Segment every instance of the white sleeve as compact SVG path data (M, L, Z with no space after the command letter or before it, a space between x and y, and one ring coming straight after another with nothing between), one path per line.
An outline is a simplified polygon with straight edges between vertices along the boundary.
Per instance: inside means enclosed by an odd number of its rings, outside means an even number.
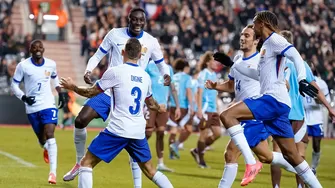
M118 84L118 78L117 74L115 70L116 69L112 67L108 69L104 72L104 73L101 78L97 83L97 85L100 89L104 91L113 87Z
M248 67L241 65L243 64L235 64L235 70L244 75L255 80L259 81L259 71L256 69L246 68Z
M331 101L329 93L329 89L325 81L321 80L320 85L321 86L319 86L321 90L325 96L326 99L328 103Z
M283 55L293 62L295 67L297 71L298 76L297 74L298 82L299 82L304 79L306 79L306 72L305 65L304 61L297 50L296 49L296 48L292 46L284 52L283 51Z
M56 64L55 65L54 70L51 75L51 77L53 81L54 86L55 88L60 86L59 81L59 77L58 79Z
M235 62L234 64L230 69L228 76L228 77L230 80L234 80L235 78L235 72L234 74L235 68Z
M149 85L148 92L146 98L148 98L152 96L152 88L151 83L152 85L150 77L148 75Z
M15 95L15 96L21 100L21 99L24 94L24 93L19 87L20 82L23 80L24 75L22 65L20 62L17 66L15 71L13 77L11 85L11 89L12 91Z
M86 71L88 71L92 72L93 69L98 65L101 60L108 52L112 47L113 41L112 42L113 36L113 30L114 32L113 28L112 30L108 32L108 33L104 38L102 42L97 50L93 56L89 59L86 69Z
M151 58L155 63L158 68L161 75L167 75L171 76L170 74L170 70L167 64L165 63L163 55L160 44L159 44L157 39L155 37L153 40L153 51L151 53Z

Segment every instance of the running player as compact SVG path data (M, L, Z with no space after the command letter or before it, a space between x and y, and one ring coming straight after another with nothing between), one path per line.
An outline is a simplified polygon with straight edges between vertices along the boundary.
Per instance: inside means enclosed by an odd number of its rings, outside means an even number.
M90 76L92 71L98 64L103 57L108 53L110 66L116 66L123 63L122 59L121 52L129 38L135 37L141 42L142 46L141 54L142 54L139 64L145 70L150 58L155 62L161 74L164 75L164 85L170 85L170 78L169 74L170 70L164 61L163 54L157 39L144 31L143 29L146 23L145 11L141 8L135 8L130 11L128 18L129 22L129 27L125 28L114 28L106 35L99 48L93 56L89 60L84 78L86 83L91 84ZM97 117L106 120L110 112L111 99L110 101L111 92L107 91L96 96L88 100L84 105L84 106L75 120L74 139L77 157L75 166L63 177L63 181L71 181L78 175L79 163L84 154L87 134L86 128L90 121ZM131 165L135 186L141 187L141 171L136 163L132 162Z
M179 58L175 60L174 67L176 72L173 76L174 84L176 88L178 95L179 102L181 115L179 119L175 119L176 108L176 104L173 98L171 98L170 103L170 118L176 126L171 126L170 133L169 143L170 149L170 158L172 159L175 157L180 158L178 149L178 145L175 144L174 145L177 131L177 126L180 125L181 120L184 120L188 124L192 124L192 119L184 119L189 112L191 115L194 113L193 109L193 105L192 101L193 101L191 86L191 81L192 79L190 75L189 76L190 68L188 62L183 59Z
M318 99L314 99L309 97L305 97L304 102L304 106L306 114L306 123L307 127L308 135L312 137L313 152L312 153L312 161L311 166L312 170L316 175L316 170L319 164L320 160L321 139L322 139L324 135L323 128L323 112L321 103ZM324 80L322 80L313 63L312 64L311 68L315 77L316 83L319 87L321 91L325 94L327 101L330 102L329 90L327 85Z
M147 109L146 112L147 125L146 128L146 138L149 139L156 128L156 150L158 161L157 170L173 172L173 170L169 168L165 165L163 160L164 142L164 134L169 116L169 112L160 113ZM152 88L153 98L157 101L161 108L166 110L167 106L167 102L169 93L169 87L164 86L163 79L157 67L153 61L150 61L146 69L146 71L149 75L151 79L152 84ZM175 118L178 119L180 115L179 103L177 103L176 116ZM169 66L170 70L170 75L173 76L173 71L171 66ZM170 86L171 88L173 84L173 80Z
M298 80L297 76L297 72L293 62L287 59L286 60L286 67L285 69L286 79L289 83L290 87L289 93L292 106L291 110L289 114L289 119L291 123L293 130L295 142L300 155L305 159L305 154L306 146L308 143L308 137L306 133L306 125L304 125L304 116L305 116L303 104L303 97L299 93ZM278 166L271 166L271 175L272 183L274 188L280 187L281 171ZM304 62L305 67L306 71L306 80L312 85L318 88L315 82L315 79L312 72L310 68L306 62ZM290 43L293 44L293 35L291 31L284 30L279 33ZM317 96L321 100L319 101L324 101L325 106L329 105L330 112L329 110L330 115L333 114L332 109L327 101L321 89ZM304 182L296 175L297 183L297 187L304 188ZM273 141L273 147L275 152L280 152L278 145Z
M259 77L261 89L261 96L246 99L234 105L221 113L220 118L227 130L233 141L242 153L247 164L246 172L241 184L246 185L252 181L258 173L261 167L258 162L254 158L243 133L242 127L239 123L240 120L254 119L263 121L266 128L278 144L283 154L287 160L295 169L297 173L308 186L317 188L322 187L310 168L307 162L299 155L294 142L294 134L288 118L291 104L285 83L284 71L285 65L285 56L293 61L296 67L298 73L299 89L302 93L315 97L319 93L317 89L306 81L306 73L302 58L297 50L281 36L276 33L278 30L278 19L274 13L267 11L261 11L256 14L253 21L255 34L260 37L264 42L261 49L259 66L257 71L236 65L236 70L246 75L252 75L257 78Z
M19 63L16 68L11 85L12 90L15 95L25 103L26 111L29 120L42 148L44 148L44 159L46 163L50 163L50 171L48 181L51 184L56 184L57 153L57 147L56 140L54 137L54 133L58 120L58 110L55 105L55 101L50 84L51 79L59 95L59 108L63 108L65 101L65 97L61 92L61 87L60 87L56 69L56 64L53 60L43 57L44 49L42 41L36 40L31 42L29 51L32 55L31 57ZM25 94L19 87L20 81L24 81Z
M100 132L98 136L93 140L80 164L78 188L93 188L93 181L92 172L94 167L102 160L107 163L111 161L125 148L130 156L137 161L144 174L157 185L162 188L172 188L173 186L165 175L153 168L149 146L145 134L145 129L146 123L143 114L143 110L144 102L152 110L161 112L160 106L153 98L151 92L151 82L149 76L137 63L141 57L141 44L138 39L132 38L127 41L125 45L125 50L122 50L123 60L124 64L110 68L105 72L100 80L90 88L85 88L77 87L70 78L66 79L62 78L61 83L63 87L74 91L80 95L87 97L92 97L104 92L106 90L112 90L113 94L112 99L114 103L110 106L111 110L111 119L108 125L104 131Z
M271 152L268 148L267 140L269 134L261 121L253 120L247 120L240 123L243 124L244 132L250 148L255 152L261 162L280 166L292 172L295 172L294 168L284 159L281 153L275 152ZM213 89L224 92L235 92L235 102L242 101L247 98L254 96L259 95L260 91L260 84L259 82L240 73L234 69L233 65L229 74L229 80L224 82L223 84L219 84L216 82L206 81L206 88ZM235 64L240 64L256 71L259 63L260 56L256 48L258 44L258 40L256 37L251 25L249 25L243 29L240 36L240 50L244 53L241 55L237 55L234 59ZM225 163L224 172L218 188L224 188L231 187L236 177L238 166L238 159L241 153L240 152L233 142L229 141L224 155L226 164Z
M206 80L210 80L215 83L217 79L216 73L214 71L217 66L217 61L214 60L213 53L208 51L201 57L200 61L201 70L203 70L199 73L198 82L199 86L198 90L197 113L197 117L201 120L199 124L200 134L197 144L197 148L191 149L191 153L200 168L208 168L204 159L205 148L209 146L215 142L221 135L221 128L220 123L219 116L217 112L217 106L216 102L217 96L217 90L208 90L204 89L205 84ZM208 136L208 131L210 128L213 134L210 136Z

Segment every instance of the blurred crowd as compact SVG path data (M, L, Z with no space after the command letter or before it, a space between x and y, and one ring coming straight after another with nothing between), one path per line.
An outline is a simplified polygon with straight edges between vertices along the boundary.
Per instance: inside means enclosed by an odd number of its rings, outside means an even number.
M28 54L29 44L32 40L32 36L30 35L25 36L20 35L20 28L17 28L12 24L11 19L12 8L14 4L15 0L1 0L0 3L0 94L10 94L10 87L11 79L14 73L17 63L21 61L24 58L28 57L29 53Z
M117 27L127 27L127 16L130 9L137 6L142 6L147 10L148 22L145 30L159 39L167 57L168 63L171 63L175 58L179 57L188 58L192 66L196 64L201 54L208 50L217 50L226 52L233 57L238 52L239 46L239 33L242 27L252 23L252 19L257 11L268 10L275 12L280 20L280 28L290 30L294 33L295 39L295 45L306 61L312 61L316 63L323 79L326 80L330 88L335 88L334 73L335 75L335 60L334 56L335 46L335 4L328 0L309 0L303 1L281 0L195 0L142 0L122 1L87 0L83 1L73 1L84 7L87 20L82 26L81 31L82 46L81 55L83 56L87 53L89 57L93 55L106 33L111 29ZM96 73L98 78L107 67L106 59L99 65L100 69ZM222 76L226 75L227 70L221 67L218 71Z

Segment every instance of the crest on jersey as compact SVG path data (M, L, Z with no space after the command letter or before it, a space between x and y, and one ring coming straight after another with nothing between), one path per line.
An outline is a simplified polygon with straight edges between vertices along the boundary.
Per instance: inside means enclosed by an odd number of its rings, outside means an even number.
M51 72L46 70L45 71L45 75L47 79L51 74Z
M261 56L264 56L266 52L266 49L263 49L261 52Z
M141 54L144 55L145 55L146 51L147 53L148 48L147 47L143 47L142 45Z

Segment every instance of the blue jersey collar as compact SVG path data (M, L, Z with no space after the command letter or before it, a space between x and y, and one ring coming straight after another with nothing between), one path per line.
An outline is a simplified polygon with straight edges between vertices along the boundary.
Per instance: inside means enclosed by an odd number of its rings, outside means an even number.
M43 58L42 64L37 64L32 57L30 58L32 63L33 64L38 67L43 66L45 62L45 59Z
M140 39L143 35L144 31L142 30L138 36L135 36L130 33L130 32L128 27L126 30L128 36L132 38L135 38Z
M245 61L250 59L257 55L259 53L257 50L255 53L248 57L243 57L242 60Z

